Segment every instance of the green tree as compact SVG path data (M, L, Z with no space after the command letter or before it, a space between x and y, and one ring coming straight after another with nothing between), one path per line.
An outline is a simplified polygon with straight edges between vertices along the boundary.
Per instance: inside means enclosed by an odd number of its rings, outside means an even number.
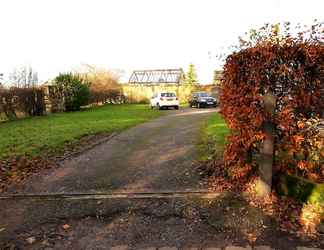
M54 81L56 85L63 89L64 96L65 100L65 105L66 111L71 111L80 110L80 107L88 104L90 95L89 86L90 86L90 82L83 79L77 75L75 75L71 73L63 73L65 74L60 74L56 77Z
M189 65L189 69L187 75L187 81L186 81L188 85L196 85L198 84L196 70L195 71L195 67L192 63Z

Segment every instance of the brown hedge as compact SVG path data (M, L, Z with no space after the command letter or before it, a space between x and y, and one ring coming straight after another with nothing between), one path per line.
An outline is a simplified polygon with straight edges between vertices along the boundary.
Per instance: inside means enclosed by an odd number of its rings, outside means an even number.
M255 157L260 151L260 143L266 138L262 130L262 124L269 119L275 126L275 160L276 170L292 173L318 180L323 180L324 172L324 141L318 128L324 113L324 41L296 40L288 38L278 43L269 40L258 43L253 47L243 49L229 56L226 61L223 78L221 85L221 112L232 131L228 139L229 143L226 147L224 158L226 165L234 176L239 177L244 176L257 166ZM274 117L265 111L263 98L266 93L273 93L276 97L276 107Z

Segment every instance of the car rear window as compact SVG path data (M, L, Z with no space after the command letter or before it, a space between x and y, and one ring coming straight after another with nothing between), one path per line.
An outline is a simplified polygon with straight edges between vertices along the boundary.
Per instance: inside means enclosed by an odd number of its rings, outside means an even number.
M164 97L175 97L176 96L175 93L161 93L161 96Z
M203 92L199 93L196 94L200 97L210 97L210 94Z

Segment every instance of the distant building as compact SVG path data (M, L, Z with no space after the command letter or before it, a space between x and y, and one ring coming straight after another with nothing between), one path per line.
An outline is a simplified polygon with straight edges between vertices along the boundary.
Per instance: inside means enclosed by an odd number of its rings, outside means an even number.
M122 89L124 94L130 102L144 103L148 103L151 97L156 93L163 91L168 91L176 93L180 101L185 101L191 93L191 87L185 84L185 76L184 71L180 68L175 69L166 69L144 70L134 70L129 79L128 83L122 84Z
M183 84L185 79L185 75L182 69L181 68L177 69L167 69L145 70L134 70L129 80L128 84L154 85L179 85Z
M214 71L213 84L219 84L222 78L223 74L223 70L216 70Z

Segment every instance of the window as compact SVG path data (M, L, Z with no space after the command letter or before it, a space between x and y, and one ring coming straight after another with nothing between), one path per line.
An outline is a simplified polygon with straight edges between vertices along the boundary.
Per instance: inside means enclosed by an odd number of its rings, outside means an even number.
M175 93L161 93L161 97L175 97L176 96Z
M199 95L197 96L202 97L210 97L210 95L208 93L202 92L197 94Z

